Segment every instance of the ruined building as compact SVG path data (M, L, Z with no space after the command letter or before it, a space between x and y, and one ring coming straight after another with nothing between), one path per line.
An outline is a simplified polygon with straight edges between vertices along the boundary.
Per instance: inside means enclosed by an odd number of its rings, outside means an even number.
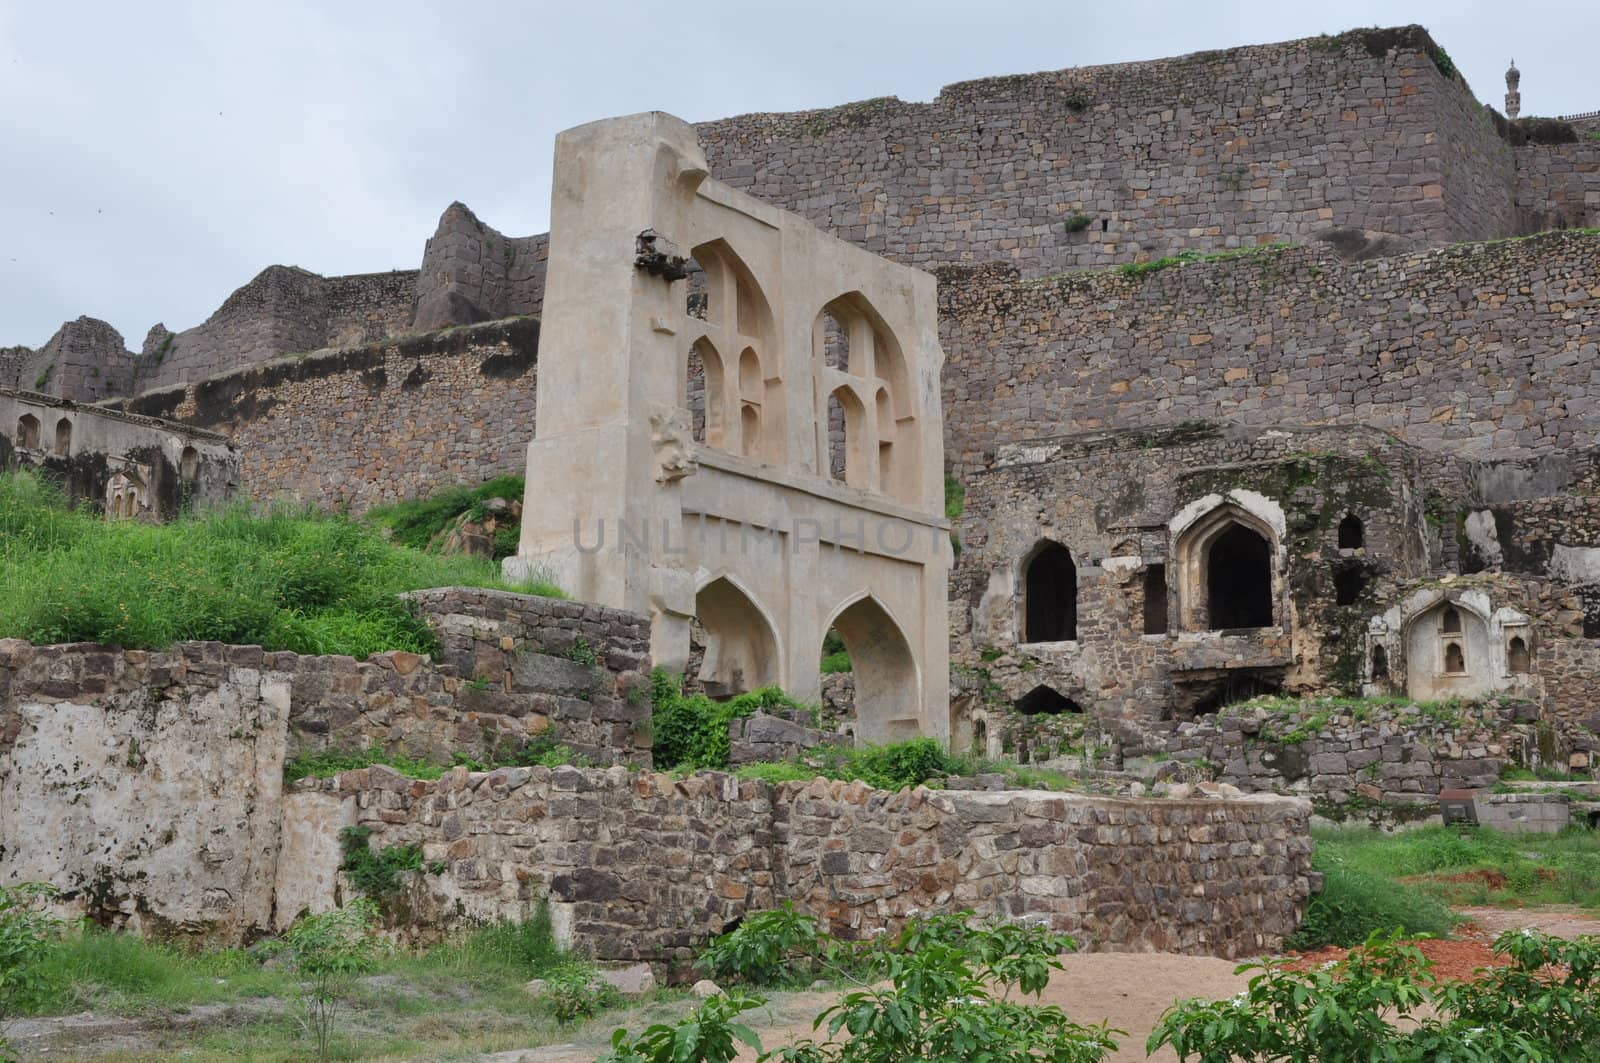
M603 296L630 323L599 322L618 357L692 359L661 378L659 421L629 420L624 463L631 486L606 514L668 511L687 521L754 521L788 492L929 527L942 493L903 456L942 447L951 529L948 654L956 683L948 718L923 729L992 744L1000 715L1084 711L1126 729L1199 714L1255 693L1403 693L1426 699L1504 692L1532 699L1579 751L1600 727L1600 509L1594 448L1600 428L1600 144L1593 115L1528 118L1537 76L1509 70L1504 115L1476 99L1441 45L1416 26L950 85L928 104L878 99L815 112L737 116L693 128L718 205L695 205L668 249L606 247L630 272ZM332 279L272 266L202 324L176 333L157 325L135 356L110 329L80 318L42 348L0 350L0 383L220 432L240 448L243 491L361 507L524 467L587 430L600 412L544 399L539 362L556 382L575 372L558 354L575 327L559 269L589 267L546 235L508 238L453 203L415 270ZM802 616L771 604L788 593L747 572L710 595L642 555L622 572L567 570L587 597L665 616L722 616L750 638L720 644L701 671L723 691L774 679L809 694L816 648L844 586L817 572L830 603ZM801 216L839 240L937 277L937 338L865 288L827 294L805 278L803 309L772 295L810 275L753 237L724 245L697 213L736 203L748 218ZM941 691L943 660L916 629L937 610L931 601L886 604L922 663L922 702ZM685 272L645 298L632 259L682 254ZM672 472L682 425L703 456L693 477ZM788 470L783 487L747 475L757 465ZM663 629L662 660L680 660L683 638ZM933 579L946 561L929 552L915 562ZM860 377L856 351L883 369Z

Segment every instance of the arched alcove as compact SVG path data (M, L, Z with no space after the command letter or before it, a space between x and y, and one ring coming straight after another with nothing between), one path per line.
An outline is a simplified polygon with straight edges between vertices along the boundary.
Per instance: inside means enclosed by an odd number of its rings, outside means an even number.
M724 375L722 361L715 346L708 337L702 337L691 346L687 356L684 377L685 387L684 404L690 413L692 434L695 441L719 448L723 441L723 407Z
M720 698L728 697L764 686L781 684L779 648L774 628L766 614L747 593L728 577L721 577L706 584L696 596L696 615L705 633L706 645L698 678L709 696Z
M867 448L865 408L851 387L841 386L830 395L829 420L831 425L834 415L834 404L837 403L843 430L840 445L842 461L830 451L830 472L836 480L842 478L848 485L863 490L872 490ZM834 442L830 431L830 449Z
M186 482L192 483L198 478L199 466L199 454L194 446L186 446L183 450L180 457L180 476Z
M1368 583L1367 571L1360 560L1348 560L1337 563L1334 572L1335 603L1340 606L1350 606L1358 602Z
M1345 516L1338 527L1338 548L1343 549L1360 549L1364 547L1364 526L1359 517L1352 513Z
M854 679L858 739L868 744L905 739L919 735L920 679L908 639L897 622L878 600L869 595L854 600L838 612L827 625L837 632L850 657Z
M741 443L742 453L750 457L759 457L761 445L761 415L759 406L746 402L741 409Z
M880 492L905 501L915 501L919 485L917 463L918 437L915 428L915 401L906 358L892 329L861 292L850 292L828 302L818 314L813 329L814 362L818 380L818 454L831 451L831 438L837 427L831 406L823 404L822 397L837 395L844 386L857 395L856 402L874 411L870 423L863 417L859 442L850 439L846 449L860 448L862 466L857 474L846 474L847 481L863 490Z
M1387 682L1390 676L1387 651L1383 645L1377 645L1372 648L1370 675L1370 680L1375 683Z
M1498 657L1499 647L1490 644L1488 620L1465 603L1444 600L1420 611L1404 626L1404 638L1406 694L1421 700L1476 696L1496 688L1500 682L1501 666Z
M41 429L39 419L31 414L24 414L19 419L16 432L15 445L17 449L37 449L40 445L40 435Z
M1507 670L1512 674L1526 674L1531 672L1531 654L1526 640L1521 635L1516 635L1509 640L1507 650Z
M886 388L879 388L875 397L875 413L877 428L878 450L878 464L880 481L884 483L893 483L896 476L894 446L897 429L889 393Z
M1078 703L1047 685L1040 685L1035 687L1016 701L1014 705L1015 710L1025 715L1049 714L1053 715L1068 712L1080 713L1084 710Z
M55 455L63 457L70 456L73 430L71 419L64 417L58 420L55 430Z
M1030 643L1069 641L1077 639L1077 569L1069 549L1056 542L1046 539L1035 546L1022 563L1022 584L1024 591L1021 642Z
M781 403L767 403L781 377L774 352L773 317L763 289L748 266L723 238L695 246L691 260L700 272L689 272L685 314L691 319L689 335L698 337L686 353L683 396L696 440L712 447L780 464L784 461ZM744 431L753 419L755 432ZM748 406L756 407L753 416L746 412Z
M1181 622L1187 630L1227 630L1272 627L1276 624L1278 608L1277 542L1272 527L1257 515L1229 502L1214 507L1183 530L1174 544Z

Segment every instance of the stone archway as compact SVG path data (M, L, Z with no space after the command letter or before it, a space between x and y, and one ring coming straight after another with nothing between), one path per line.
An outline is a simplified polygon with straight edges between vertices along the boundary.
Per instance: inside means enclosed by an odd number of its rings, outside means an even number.
M900 625L874 597L864 594L843 607L827 624L839 634L850 657L855 680L856 740L874 744L913 738L920 734L919 709L921 704L920 679L911 646Z
M1190 631L1271 628L1280 622L1280 547L1276 529L1260 516L1230 502L1221 502L1184 528L1175 541L1173 553L1178 576L1179 612L1183 628Z
M730 577L722 576L707 583L696 595L696 615L705 633L705 651L697 678L708 695L714 698L729 697L765 686L782 684L781 655L774 625L756 601Z

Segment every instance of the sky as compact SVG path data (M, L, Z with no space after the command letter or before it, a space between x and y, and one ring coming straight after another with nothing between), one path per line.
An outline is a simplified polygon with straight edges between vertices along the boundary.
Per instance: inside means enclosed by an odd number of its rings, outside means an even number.
M135 352L156 321L178 331L201 323L233 291L270 263L294 264L325 275L415 268L444 208L457 199L507 235L527 235L547 228L551 147L557 131L599 118L659 108L694 122L744 113L823 107L882 95L927 102L946 84L981 77L1146 59L1337 32L1357 26L1424 24L1449 53L1481 99L1500 107L1505 67L1513 56L1522 72L1523 114L1550 115L1600 109L1600 85L1590 64L1600 32L1600 4L1589 0L1293 3L1286 0L1086 3L1058 0L720 2L677 3L286 0L118 3L113 0L0 0L0 344L42 345L65 320L85 314L112 322Z

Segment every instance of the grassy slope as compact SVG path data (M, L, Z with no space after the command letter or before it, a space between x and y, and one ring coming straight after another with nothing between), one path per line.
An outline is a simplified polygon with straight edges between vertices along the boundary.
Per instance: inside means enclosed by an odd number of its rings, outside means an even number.
M376 528L339 516L281 509L255 516L242 506L186 518L164 525L105 521L85 508L68 509L59 494L32 474L0 474L0 635L42 643L94 641L134 648L160 648L185 639L205 639L314 653L340 653L360 657L388 648L427 652L433 648L432 632L395 598L403 591L443 585L503 586L493 562L423 553L388 541ZM555 588L539 586L513 589L560 593Z

